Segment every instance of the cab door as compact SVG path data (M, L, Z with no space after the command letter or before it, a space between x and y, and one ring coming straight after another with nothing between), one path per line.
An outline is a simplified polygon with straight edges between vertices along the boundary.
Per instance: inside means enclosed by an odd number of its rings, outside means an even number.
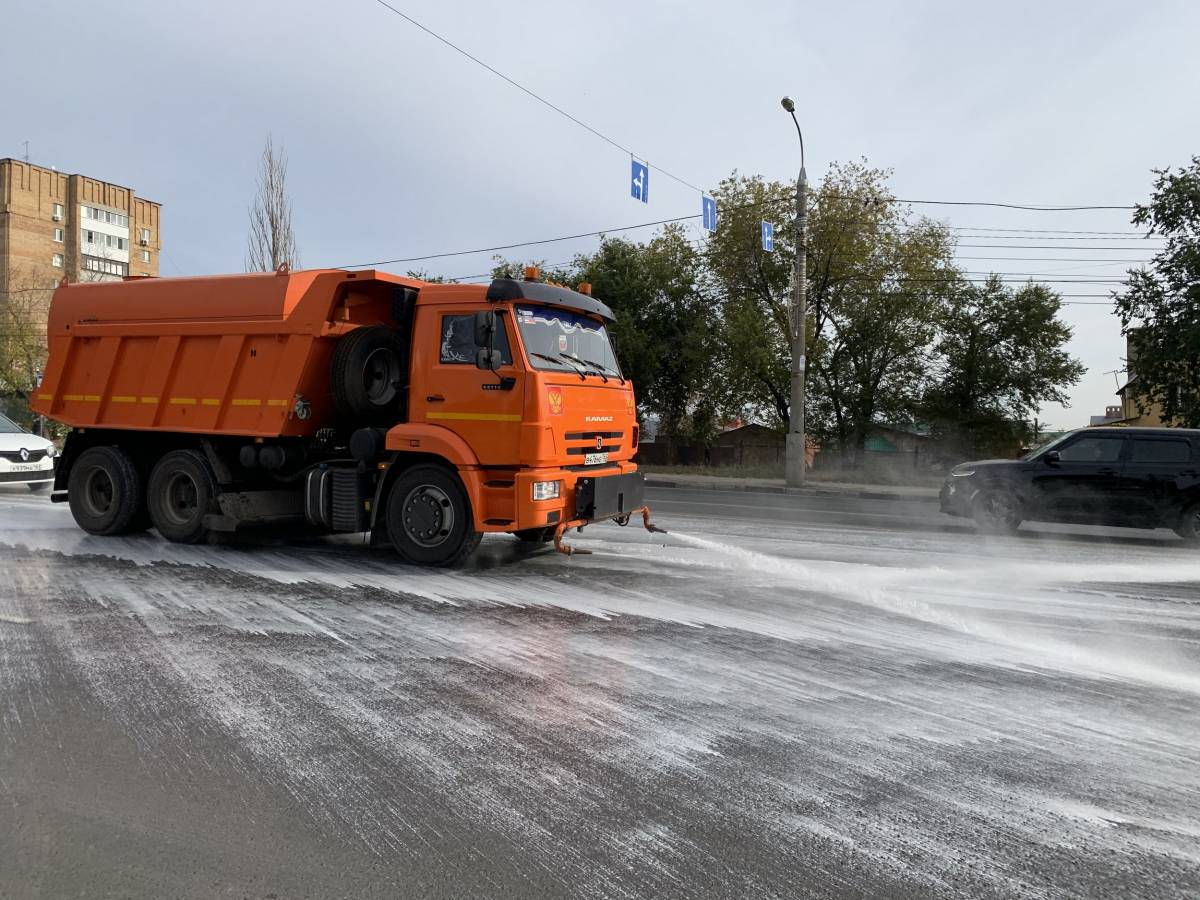
M466 440L483 465L514 466L520 463L519 451L524 399L524 371L514 362L511 319L504 311L498 311L495 348L501 352L502 364L497 372L477 369L474 318L479 306L422 308L415 339L424 342L415 357L426 362L414 376L415 389L410 400L411 419L449 428Z

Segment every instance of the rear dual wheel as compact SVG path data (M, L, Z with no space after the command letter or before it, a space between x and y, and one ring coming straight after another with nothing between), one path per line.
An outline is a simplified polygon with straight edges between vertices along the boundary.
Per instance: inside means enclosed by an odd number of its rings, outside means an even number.
M143 508L143 488L140 476L132 460L126 451L116 446L97 446L86 449L72 465L68 481L68 501L71 512L80 528L89 533L104 536L124 534L138 529Z
M151 474L147 488L147 506L150 520L162 536L174 542L185 543L199 543L208 537L208 529L204 523L205 516L216 511L216 480L204 455L194 450L178 450L167 454L157 464Z

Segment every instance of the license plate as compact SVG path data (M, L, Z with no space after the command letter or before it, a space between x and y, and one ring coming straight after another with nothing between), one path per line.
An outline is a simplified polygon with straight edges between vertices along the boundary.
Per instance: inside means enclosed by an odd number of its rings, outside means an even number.
M39 466L35 464L16 464L12 466L12 471L20 472L29 471L35 471L39 469Z
M594 453L586 454L584 458L585 465L594 465L607 463L609 454L605 451L600 453Z

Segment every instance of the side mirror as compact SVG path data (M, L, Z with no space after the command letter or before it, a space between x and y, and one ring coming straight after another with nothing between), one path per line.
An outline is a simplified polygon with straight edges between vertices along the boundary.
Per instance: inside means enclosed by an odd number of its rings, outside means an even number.
M478 369L489 371L497 371L500 367L502 363L502 355L499 350L486 347L481 347L477 349L475 363Z
M1050 450L1042 457L1044 462L1046 465L1055 466L1059 464L1061 460L1061 456L1059 450Z
M494 342L496 327L496 319L495 312L491 310L476 312L474 321L475 341L476 347L491 349Z

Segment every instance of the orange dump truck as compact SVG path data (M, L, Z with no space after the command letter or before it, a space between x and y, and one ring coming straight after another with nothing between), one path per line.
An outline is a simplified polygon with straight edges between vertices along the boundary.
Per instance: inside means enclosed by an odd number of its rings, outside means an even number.
M66 500L79 526L92 534L113 535L153 527L169 540L195 543L248 524L299 522L323 532L369 532L375 544L389 543L410 563L451 566L469 557L485 532L504 532L572 552L562 541L564 530L607 519L623 524L637 514L651 530L642 477L632 460L639 441L633 387L622 374L605 327L614 315L581 284L579 291L540 282L532 269L524 281L499 279L487 286L427 283L378 271L306 270L274 273L66 285L56 290L49 313L49 364L33 405L38 412L71 426L58 467L53 500Z

